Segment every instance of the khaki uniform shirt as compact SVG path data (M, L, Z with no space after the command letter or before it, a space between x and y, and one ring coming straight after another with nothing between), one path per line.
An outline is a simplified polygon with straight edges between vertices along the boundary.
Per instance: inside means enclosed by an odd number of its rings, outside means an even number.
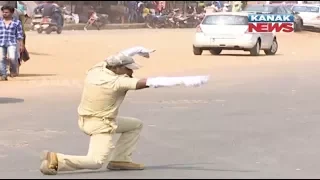
M88 71L87 76L84 83L84 87L82 97L80 104L78 108L78 114L81 116L86 116L95 117L113 120L117 117L119 108L128 90L136 90L136 85L139 79L135 78L131 78L126 75L118 75L106 68L106 62L101 62L96 65Z

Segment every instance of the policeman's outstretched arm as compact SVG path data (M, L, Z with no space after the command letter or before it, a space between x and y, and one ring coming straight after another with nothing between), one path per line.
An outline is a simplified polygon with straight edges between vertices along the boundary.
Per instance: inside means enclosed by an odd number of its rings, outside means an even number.
M192 87L199 86L208 82L209 78L209 76L186 76L182 77L157 77L153 78L141 79L126 77L120 77L117 82L117 89L124 90L136 90L143 89L151 87L154 88L165 87L182 86Z

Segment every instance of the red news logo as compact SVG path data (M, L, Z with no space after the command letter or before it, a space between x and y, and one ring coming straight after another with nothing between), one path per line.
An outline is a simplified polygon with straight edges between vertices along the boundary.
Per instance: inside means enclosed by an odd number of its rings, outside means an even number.
M256 32L260 33L277 32L283 32L287 33L295 31L294 30L294 16L290 14L288 15L268 14L249 14L248 17L248 32L252 32L252 33Z
M292 23L248 23L248 32L258 32L262 33L273 32L283 32L287 33L295 31L294 30L294 24Z

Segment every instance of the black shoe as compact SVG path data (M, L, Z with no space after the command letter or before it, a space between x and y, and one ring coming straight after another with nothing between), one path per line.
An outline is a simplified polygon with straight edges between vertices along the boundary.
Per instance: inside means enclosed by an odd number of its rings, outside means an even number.
M1 79L0 80L3 81L7 81L7 79L8 81L7 76L1 76Z

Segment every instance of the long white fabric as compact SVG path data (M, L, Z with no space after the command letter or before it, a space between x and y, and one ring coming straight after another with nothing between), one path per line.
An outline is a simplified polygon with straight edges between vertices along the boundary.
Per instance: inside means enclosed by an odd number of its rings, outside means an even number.
M162 77L148 78L147 81L146 85L150 87L156 88L161 87L169 87L183 85L188 87L193 86L199 86L208 82L209 78L209 76L187 76L183 77Z
M121 51L120 53L121 53L127 56L132 56L130 57L137 55L139 55L145 57L150 55L150 53L155 52L155 50L151 50L143 47L141 46L134 46L136 47L132 47Z

